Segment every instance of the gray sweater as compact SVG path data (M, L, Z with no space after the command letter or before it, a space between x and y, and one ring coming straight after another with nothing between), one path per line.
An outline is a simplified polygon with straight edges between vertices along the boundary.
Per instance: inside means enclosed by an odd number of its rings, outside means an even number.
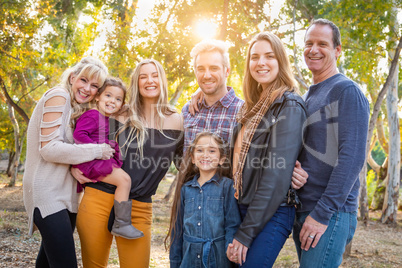
M28 126L27 137L27 151L24 176L23 177L23 193L24 203L29 219L29 236L36 229L33 223L33 212L35 208L39 209L43 218L67 208L72 213L78 212L78 205L79 195L77 192L77 183L70 173L69 169L71 164L77 164L93 160L102 156L102 152L101 145L95 144L89 144L79 145L73 144L72 130L70 126L71 105L70 96L66 90L60 87L47 91L39 101L33 113ZM44 107L46 102L53 97L62 97L66 99L65 105L59 106ZM59 118L52 122L43 122L43 114L53 112L62 114ZM41 128L49 128L56 126L60 127L48 136L41 135ZM41 149L41 142L50 142Z
M350 212L357 211L359 190L359 174L365 162L365 153L369 115L369 103L357 84L342 74L337 74L322 82L311 86L307 92L306 103L308 112L307 127L307 134L302 152L298 159L309 175L308 181L298 192L303 207L297 211L309 211L312 218L321 223L327 225L334 212Z

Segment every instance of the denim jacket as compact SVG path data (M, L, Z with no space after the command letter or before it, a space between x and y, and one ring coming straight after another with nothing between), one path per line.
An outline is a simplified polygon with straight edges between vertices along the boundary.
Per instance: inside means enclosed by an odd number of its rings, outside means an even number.
M233 237L241 221L237 201L234 197L233 181L229 178L221 177L216 174L201 187L198 182L199 175L197 175L190 181L184 184L181 190L181 197L176 224L176 231L173 235L170 251L170 267L195 268L219 268L232 267L233 263L228 260L226 256L226 251L229 243L233 242Z

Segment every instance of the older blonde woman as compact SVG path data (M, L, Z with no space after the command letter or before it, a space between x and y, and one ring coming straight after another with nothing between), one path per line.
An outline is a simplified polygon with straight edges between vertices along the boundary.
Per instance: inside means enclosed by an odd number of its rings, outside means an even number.
M24 203L29 219L30 235L36 228L41 232L42 241L35 267L77 267L73 235L78 204L77 182L71 175L69 169L71 164L77 164L97 159L109 159L113 154L113 150L106 144L97 144L79 145L73 144L73 133L70 127L70 116L74 108L79 108L81 104L90 102L95 96L98 90L103 84L109 72L102 62L91 57L86 57L74 66L65 71L59 85L47 91L39 101L33 112L28 128L27 137L27 151L25 171L23 179ZM84 179L82 183L89 181Z

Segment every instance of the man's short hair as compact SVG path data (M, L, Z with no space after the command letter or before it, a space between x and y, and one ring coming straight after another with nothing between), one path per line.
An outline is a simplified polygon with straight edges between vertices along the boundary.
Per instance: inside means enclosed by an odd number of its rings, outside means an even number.
M319 18L319 19L314 20L311 25L307 28L306 35L311 26L312 28L312 26L316 24L319 25L328 25L330 28L331 26L333 37L333 42L334 48L335 48L340 45L341 45L341 36L339 28L331 21L326 19Z
M206 39L195 45L195 46L192 50L190 54L190 55L193 59L193 65L195 70L196 66L196 59L199 54L206 52L210 52L215 51L219 52L222 56L223 62L222 62L224 67L229 68L230 68L230 63L229 59L228 46L224 41L213 39Z

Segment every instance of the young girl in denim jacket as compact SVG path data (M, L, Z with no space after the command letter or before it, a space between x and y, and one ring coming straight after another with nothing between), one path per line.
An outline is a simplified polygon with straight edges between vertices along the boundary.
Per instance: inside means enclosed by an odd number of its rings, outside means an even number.
M233 181L225 176L229 174L229 166L227 156L227 149L222 139L215 134L208 132L203 132L198 134L193 142L187 150L186 155L182 164L172 209L169 233L165 242L170 238L170 267L193 267L218 268L233 267L234 264L227 259L226 252L241 221L237 201L234 197Z

